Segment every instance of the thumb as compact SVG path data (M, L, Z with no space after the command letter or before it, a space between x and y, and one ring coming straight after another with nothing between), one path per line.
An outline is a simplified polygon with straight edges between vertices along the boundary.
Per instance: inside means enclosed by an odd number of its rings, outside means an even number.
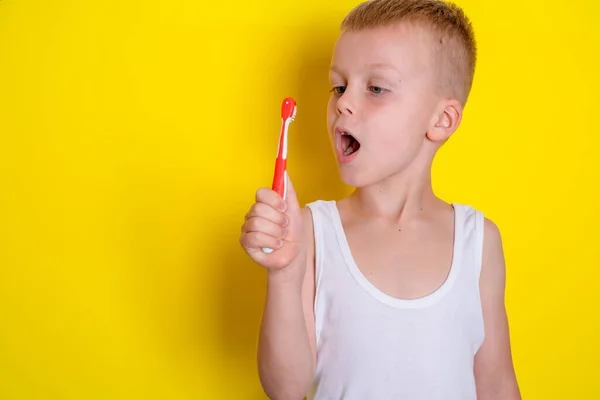
M285 241L297 242L301 240L303 236L302 225L302 211L298 201L296 191L289 177L286 173L287 184L286 199L285 199L287 206L286 214L289 219L289 224L287 228L288 234Z
M287 204L288 212L295 215L301 213L300 207L294 187L289 176L286 171L287 188L285 200Z

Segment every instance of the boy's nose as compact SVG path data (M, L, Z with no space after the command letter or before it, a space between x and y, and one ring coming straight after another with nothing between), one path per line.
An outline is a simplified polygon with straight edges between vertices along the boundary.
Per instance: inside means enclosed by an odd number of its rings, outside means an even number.
M349 97L345 91L338 100L336 105L338 113L339 114L350 114L350 115L354 113L354 108L351 104L349 100Z

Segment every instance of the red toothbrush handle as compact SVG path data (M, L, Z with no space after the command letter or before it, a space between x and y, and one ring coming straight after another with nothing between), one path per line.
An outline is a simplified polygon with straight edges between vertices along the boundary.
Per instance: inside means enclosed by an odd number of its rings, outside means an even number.
M281 197L285 199L286 191L287 180L286 173L286 164L287 164L286 160L278 156L276 160L275 167L274 176L272 186L272 190L276 191Z

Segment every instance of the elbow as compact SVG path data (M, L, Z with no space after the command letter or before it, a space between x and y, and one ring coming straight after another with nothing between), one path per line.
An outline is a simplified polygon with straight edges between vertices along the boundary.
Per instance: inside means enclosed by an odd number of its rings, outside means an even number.
M479 389L477 398L481 400L522 400L522 399L518 385L515 379L498 380L492 384Z
M260 379L263 390L269 399L274 400L300 400L304 399L310 389L312 382L313 370L311 369L310 373L302 374L302 376L287 374L284 376L278 376L277 379L271 379L263 374L259 374Z
M308 390L308 385L304 386L285 387L281 385L277 386L276 385L270 386L263 384L263 389L268 398L272 400L300 400L304 399Z
M305 395L306 394L301 394L293 392L284 392L282 391L273 393L265 391L265 393L270 400L300 400L304 399Z

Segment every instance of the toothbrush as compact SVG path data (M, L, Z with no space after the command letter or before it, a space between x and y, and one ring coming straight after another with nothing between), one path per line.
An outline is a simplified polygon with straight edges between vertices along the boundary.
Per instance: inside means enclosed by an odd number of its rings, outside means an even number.
M286 199L288 182L287 167L288 131L290 123L294 121L296 114L296 103L294 99L289 96L282 101L281 113L282 123L280 133L273 180L272 186L272 190L276 191L284 200ZM274 249L266 248L262 248L263 252L267 253L271 253Z

